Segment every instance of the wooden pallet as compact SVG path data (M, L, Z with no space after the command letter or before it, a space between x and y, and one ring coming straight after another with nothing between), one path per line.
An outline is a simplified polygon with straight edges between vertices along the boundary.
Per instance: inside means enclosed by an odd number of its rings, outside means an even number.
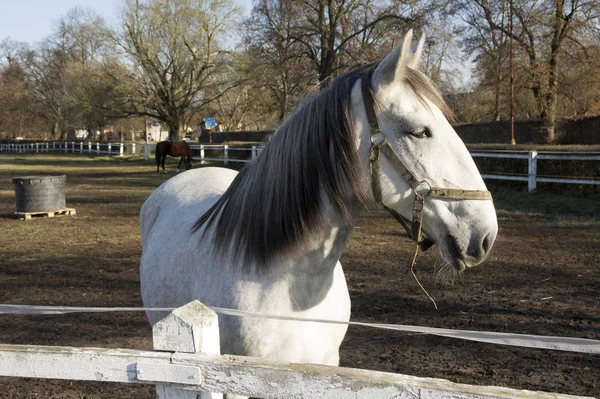
M61 210L41 212L15 212L13 217L23 220L30 220L34 218L41 218L46 217L50 218L62 216L67 216L76 215L76 210L73 208L66 208Z

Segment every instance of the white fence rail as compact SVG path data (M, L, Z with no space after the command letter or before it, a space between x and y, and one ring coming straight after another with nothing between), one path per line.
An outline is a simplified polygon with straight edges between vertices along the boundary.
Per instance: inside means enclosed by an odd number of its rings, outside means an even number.
M537 161L545 159L550 160L566 160L589 161L600 161L600 153L589 153L583 152L579 153L573 152L540 152L534 150L530 151L499 151L471 152L472 157L516 159L526 159L528 162L528 171L526 176L505 175L495 174L482 174L483 179L491 179L527 182L529 192L535 191L539 182L547 183L588 184L596 185L600 184L600 180L594 179L587 179L548 177L538 176L537 169Z
M158 397L162 399L189 398L215 399L222 398L222 394L234 394L265 398L365 398L495 399L507 398L572 399L585 397L496 387L460 384L441 379L423 378L382 372L308 364L292 364L256 358L220 355L218 322L217 315L198 301L194 301L172 312L153 327L154 351L13 345L0 345L0 372L1 376L150 384L156 385Z
M148 161L152 152L153 154L156 144L114 142L41 142L39 143L22 143L0 144L0 152L35 153L61 153L82 154L103 155L125 157L143 157ZM260 146L245 147L222 145L190 145L192 151L193 159L202 163L206 161L217 161L222 162L226 165L232 162L240 162L245 163L249 162L257 156L261 148ZM242 159L230 157L230 152L247 152L248 156ZM206 153L211 151L224 154L222 157L212 156L214 157L206 156Z
M600 153L594 152L539 152L534 150L530 151L489 151L471 151L472 157L518 159L528 160L527 174L518 175L482 174L483 179L489 179L527 182L529 191L535 191L538 183L559 183L589 185L600 185L600 179L561 177L554 177L538 176L537 167L538 160L553 160L600 161ZM26 143L0 144L0 152L46 152L99 154L123 157L128 156L132 157L143 156L147 161L154 150L155 144L81 142L43 142L39 143ZM194 160L203 163L207 161L215 161L222 162L226 165L232 162L246 163L256 158L262 147L258 146L246 147L234 147L227 145L191 145ZM242 159L230 156L232 151L239 152L250 152L249 156ZM222 152L223 157L206 157L207 151Z

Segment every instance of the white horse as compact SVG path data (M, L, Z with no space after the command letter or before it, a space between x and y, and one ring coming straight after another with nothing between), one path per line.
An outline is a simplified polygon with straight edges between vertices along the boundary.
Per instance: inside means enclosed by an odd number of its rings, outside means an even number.
M279 129L257 158L239 173L228 169L208 167L188 171L166 181L147 200L141 210L141 229L143 244L141 263L141 292L145 307L177 307L196 299L208 305L261 313L344 321L350 319L350 300L345 278L339 259L349 239L361 204L371 201L380 202L400 220L413 220L411 237L422 245L436 243L445 262L460 270L480 264L489 253L497 233L497 220L491 197L469 153L444 116L446 109L443 101L428 79L418 70L423 44L422 39L413 53L410 49L412 35L410 31L403 43L380 62L338 77L331 85L297 110ZM262 357L281 361L338 365L340 345L347 327L340 325L219 316L222 353ZM153 324L166 314L148 312L149 321Z

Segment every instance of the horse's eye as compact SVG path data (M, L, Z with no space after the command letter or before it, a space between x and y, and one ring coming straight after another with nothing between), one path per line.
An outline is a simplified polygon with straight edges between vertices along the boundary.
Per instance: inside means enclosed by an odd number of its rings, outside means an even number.
M431 134L428 128L424 127L423 128L419 128L414 130L410 132L411 135L417 138L420 138L431 137Z

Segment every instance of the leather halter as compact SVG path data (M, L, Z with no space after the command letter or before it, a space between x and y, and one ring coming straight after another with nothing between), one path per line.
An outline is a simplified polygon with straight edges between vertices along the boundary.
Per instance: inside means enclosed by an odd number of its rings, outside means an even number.
M407 232L410 238L417 243L422 250L426 250L436 243L422 233L422 223L425 197L444 199L469 200L492 200L491 192L484 190L468 190L432 187L430 183L425 180L419 181L406 167L386 139L385 135L379 126L374 106L374 102L370 82L374 70L366 72L361 79L361 83L363 100L371 132L370 165L371 187L375 200L394 216ZM394 210L388 207L383 203L380 179L381 172L380 165L381 152L386 157L392 166L411 187L414 191L415 197L413 208L412 223Z

